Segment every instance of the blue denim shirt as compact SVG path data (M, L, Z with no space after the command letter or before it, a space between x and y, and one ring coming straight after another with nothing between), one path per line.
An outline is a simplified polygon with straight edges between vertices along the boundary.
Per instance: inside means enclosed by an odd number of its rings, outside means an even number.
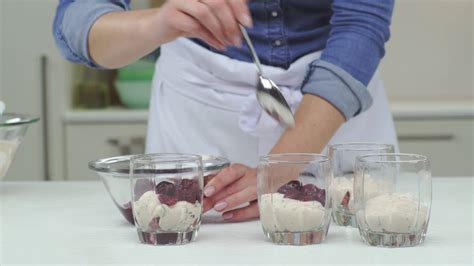
M389 27L394 4L393 0L250 0L249 6L255 26L249 32L262 63L287 69L292 62L309 53L322 50L321 58L311 63L305 80L301 87L303 93L310 93L324 98L340 110L347 120L370 107L372 100L366 88L385 53L384 46L390 35ZM89 54L87 44L89 31L93 23L102 15L109 12L129 10L130 0L60 0L55 19L53 32L59 49L66 58L74 62L94 67L101 67L94 63ZM202 41L193 40L199 44L215 52L220 53L235 59L252 62L246 47L230 47L225 51L217 51Z

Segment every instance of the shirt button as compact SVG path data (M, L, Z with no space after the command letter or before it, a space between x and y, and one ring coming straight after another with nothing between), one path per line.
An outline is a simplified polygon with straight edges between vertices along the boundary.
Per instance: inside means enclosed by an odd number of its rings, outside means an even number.
M278 12L276 11L272 11L271 13L272 17L277 17L278 16Z
M275 40L277 41L274 41L274 44L275 46L279 46L283 43L279 40Z

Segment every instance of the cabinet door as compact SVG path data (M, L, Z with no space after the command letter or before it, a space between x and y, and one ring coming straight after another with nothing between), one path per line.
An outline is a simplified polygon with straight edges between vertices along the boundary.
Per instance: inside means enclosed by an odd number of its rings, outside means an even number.
M66 168L66 180L95 180L99 178L93 172L88 169L88 162L97 159L128 154L144 153L144 147L146 131L146 124L107 124L103 125L95 124L81 124L79 125L65 125L67 163Z
M473 163L474 165L473 155L474 145L473 141L474 119L444 119L442 120L402 120L396 121L396 125L400 146L401 152L427 155L431 161L433 176L473 176Z

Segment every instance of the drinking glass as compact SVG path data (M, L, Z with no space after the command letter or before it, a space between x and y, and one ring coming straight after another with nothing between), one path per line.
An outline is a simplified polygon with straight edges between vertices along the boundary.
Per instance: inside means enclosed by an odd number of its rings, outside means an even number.
M406 247L419 245L425 240L430 214L432 194L432 185L429 159L423 155L409 154L373 154L358 157L356 161L356 171L354 189L356 215L360 234L365 243L372 246L393 247ZM373 180L385 184L388 189L376 196L370 195L367 191L370 187Z
M186 244L194 240L197 236L201 222L203 195L203 174L202 159L200 155L180 154L149 154L147 155L138 155L131 158L130 163L130 170L132 209L140 242L148 244L161 245Z
M328 194L326 192L331 182L331 169L329 160L327 156L316 154L275 154L261 157L258 168L257 177L258 201L262 226L264 233L270 241L279 244L299 245L314 244L322 242L327 234L330 222L331 210Z
M351 226L356 228L357 224L355 216L353 188L354 176L354 166L357 155L358 156L371 153L392 153L394 150L394 146L389 144L367 143L340 143L340 144L329 145L329 156L331 161L332 169L334 176L330 190L330 194L333 207L332 217L334 222L338 225L343 226ZM380 190L378 185L374 184L370 189ZM373 191L373 195L377 193L377 191Z

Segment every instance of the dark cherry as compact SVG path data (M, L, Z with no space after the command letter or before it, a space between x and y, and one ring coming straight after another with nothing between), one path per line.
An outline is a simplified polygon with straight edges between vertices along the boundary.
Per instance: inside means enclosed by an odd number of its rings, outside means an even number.
M303 189L303 195L304 193L303 200L304 201L316 201L320 202L324 207L325 205L326 195L326 191L323 189L321 189L316 186L312 184L306 184Z
M307 184L303 186L300 181L294 180L282 186L276 191L279 193L284 194L284 197L287 198L303 201L316 201L320 202L323 206L325 205L326 191L323 189L321 189L316 186L312 184Z
M156 194L171 196L174 196L176 193L176 187L173 183L165 181L161 181L156 187L155 190Z
M324 205L325 207L326 195L326 191L323 189L319 189L318 187L318 191L316 201L319 201L323 207Z
M284 194L284 198L288 198L296 200L301 200L302 194L302 192L298 190L288 190L290 191L286 191L288 192Z
M174 195L173 196L169 196L164 194L160 194L159 196L158 194L158 198L160 202L160 203L165 204L169 206L171 206L177 203L178 202L178 198Z
M341 205L345 207L346 208L347 208L350 200L350 193L351 192L347 191L341 202Z
M303 186L302 193L303 194L301 200L304 201L316 201L318 198L318 194L319 190L315 185L311 184L307 184Z
M122 214L129 223L134 224L134 218L132 210L131 203L129 202L121 206L117 205L117 206Z
M175 185L171 182L166 181L162 181L156 186L155 191L157 195L158 193L158 198L160 202L169 206L171 206L175 204L178 200L177 195L177 189Z
M177 196L179 201L186 201L192 204L193 204L197 201L201 202L201 196L202 192L200 188L198 180L192 179L181 179L177 181Z
M302 185L300 181L296 180L292 180L285 184L280 187L277 191L277 192L282 194L286 194L290 191L300 191L302 187Z

